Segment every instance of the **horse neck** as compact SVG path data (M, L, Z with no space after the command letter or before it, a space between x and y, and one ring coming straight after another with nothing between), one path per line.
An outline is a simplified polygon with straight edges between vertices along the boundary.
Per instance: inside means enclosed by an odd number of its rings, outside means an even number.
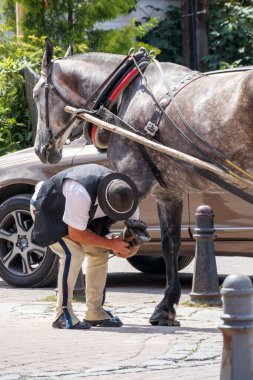
M107 55L91 54L89 55L75 58L75 56L69 59L59 61L59 65L54 74L56 79L59 83L66 96L72 100L75 104L83 104L84 101L87 101L96 90L105 80L123 59L123 56L115 55Z

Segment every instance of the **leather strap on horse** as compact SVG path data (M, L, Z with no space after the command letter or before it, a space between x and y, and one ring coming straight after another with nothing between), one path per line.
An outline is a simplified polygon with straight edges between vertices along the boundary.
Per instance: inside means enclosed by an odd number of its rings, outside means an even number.
M55 95L57 95L64 103L69 104L70 104L68 100L66 98L55 86L52 80L53 62L53 61L48 65L47 70L47 74L45 74L42 70L40 75L44 75L46 78L45 93L45 110L46 128L47 132L49 135L48 144L52 144L64 135L64 133L68 131L71 126L76 119L75 115L71 117L63 129L62 129L55 135L53 135L50 124L49 99L49 90L53 91ZM74 104L75 108L76 107L78 106Z
M228 159L223 152L220 151L210 144L199 135L197 131L193 129L184 116L183 113L179 107L175 98L176 93L173 93L168 82L167 78L164 73L160 64L154 57L153 61L156 65L160 73L167 91L167 96L173 104L185 128L189 131L203 144L213 153L227 164L243 174L252 180L253 179L253 175L252 175L241 168ZM239 175L230 170L225 166L223 166L224 170L231 175L237 178L241 178ZM216 160L212 159L215 165L220 164ZM165 106L167 107L169 103ZM200 151L200 148L197 149Z
M114 71L109 78L111 80L107 80L100 86L101 90L92 107L92 110L97 110L101 106L111 109L122 93L125 89L134 79L140 72L144 71L150 62L150 58L145 48L141 48L138 52L132 55L128 55ZM86 123L84 130L85 137L87 141L94 144L99 149L104 149L103 142L101 146L96 139L97 132L97 127L90 123Z
M253 197L252 195L237 187L223 180L214 174L206 170L196 167L181 160L179 160L173 157L170 157L166 156L166 157L171 159L187 169L189 169L194 172L206 179L216 184L226 190L232 193L242 199L251 204L253 204Z
M67 105L74 107L78 109L79 108L77 104L72 103L57 89L52 80L52 76L54 61L51 61L47 68L47 72L41 71L41 75L46 76L45 97L45 107L46 129L49 135L48 142L50 144L52 144L64 135L64 133L68 131L76 119L75 113L70 119L65 126L55 135L53 135L50 124L49 99L49 89L57 96ZM122 76L130 65L133 69L133 63L132 59L130 55L127 55L124 59L116 68L106 79L98 88L82 107L86 109L92 102L94 103L91 111L85 111L90 113L94 113L94 107L99 105L106 100L108 95L110 91L114 90L115 81L122 77ZM136 53L137 61L143 66L142 60L145 56L146 66L148 61L148 57L147 53L145 49L140 50L140 51ZM137 74L138 69L136 69L136 76ZM79 137L78 134L75 138ZM118 95L120 94L118 90Z
M135 133L135 129L113 114L110 111L106 110L110 119L110 113L112 118L120 119L120 123L126 124L124 131L120 128L106 122L83 112L83 110L77 110L68 106L64 109L68 112L77 114L81 118L97 125L102 128L110 130L110 131L133 140L140 144L144 144L150 148L158 151L162 154L165 154L183 166L192 170L204 177L248 202L253 204L253 196L238 187L239 185L244 186L247 184L252 187L252 183L246 180L238 179L205 162L170 148L166 147L150 138L149 140L145 137L145 142L141 132Z
M140 131L129 125L116 115L105 108L104 107L100 107L100 108L97 112L97 116L101 118L103 120L110 122L114 125L120 128L122 128L126 130L133 131L140 136L146 137L147 136ZM139 147L140 152L145 160L149 166L154 176L162 188L163 186L166 190L167 186L159 169L158 168L150 158L144 145L139 143L138 145Z
M207 170L197 167L175 157L170 156L163 154L163 156L171 159L188 169L190 169L203 177L236 195L241 198L250 203L253 204L253 196L239 188L223 180L218 176L211 172ZM98 116L99 116L104 120L110 121L114 125L120 128L130 131L134 132L136 134L145 138L148 136L131 126L125 122L117 116L105 108L101 107L98 112ZM139 143L139 148L141 153L148 164L154 176L157 180L161 187L165 188L167 187L165 182L163 179L161 172L153 162L150 157L144 145ZM158 142L151 135L149 138L151 141Z

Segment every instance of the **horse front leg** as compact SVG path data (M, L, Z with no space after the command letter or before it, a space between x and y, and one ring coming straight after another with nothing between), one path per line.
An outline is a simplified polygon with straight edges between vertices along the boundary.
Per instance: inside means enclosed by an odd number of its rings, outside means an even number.
M182 210L183 206L182 197L180 196L173 200L169 199L158 200L157 205L160 221L161 233L162 251L166 267L166 287L163 299L156 307L155 310L150 319L150 323L153 325L164 326L179 326L180 324L176 319L176 313L174 305L178 304L181 296L181 289L178 272L178 257L181 241L181 226Z

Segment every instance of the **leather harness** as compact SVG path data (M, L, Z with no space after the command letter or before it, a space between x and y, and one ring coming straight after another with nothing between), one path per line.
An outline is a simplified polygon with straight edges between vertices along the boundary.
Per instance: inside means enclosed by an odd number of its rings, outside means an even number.
M63 129L54 137L50 128L49 117L48 93L50 89L68 105L71 105L54 86L51 79L53 64L51 67L48 75L43 74L47 79L45 92L46 110L46 128L49 134L49 144L54 142L64 134L76 119L79 113L85 112L94 115L102 120L110 122L118 127L130 130L137 134L141 135L157 142L155 135L159 128L159 123L164 115L173 125L181 136L197 151L204 157L205 161L210 162L221 168L226 172L238 177L238 174L233 173L223 164L211 157L190 139L170 118L165 112L165 110L173 100L175 96L187 86L205 75L211 75L208 73L200 73L196 71L191 71L180 78L173 87L159 102L148 88L146 79L143 73L153 58L143 47L137 53L128 55L102 84L85 104L83 108L77 110L76 114L71 118ZM143 132L137 130L118 117L116 113L115 104L123 92L127 87L138 75L141 75L145 84L142 84L154 101L155 107L154 111ZM253 196L235 186L228 183L207 170L197 168L180 160L170 157L164 156L175 161L185 168L190 169L205 178L240 197L253 205ZM109 133L86 121L84 128L84 133L86 140L95 145L99 149L106 150ZM188 131L192 133L214 153L218 157L244 174L252 178L251 174L247 173L227 159L223 153L218 151L207 142L205 142L187 122L182 115L179 114L181 120ZM166 184L160 171L150 158L144 145L139 144L140 151L151 170L161 187L166 188ZM97 146L99 133L102 140L106 136L101 146ZM161 67L159 67L157 61L153 59L156 63L162 76ZM92 103L91 110L84 109ZM247 70L252 69L250 66Z

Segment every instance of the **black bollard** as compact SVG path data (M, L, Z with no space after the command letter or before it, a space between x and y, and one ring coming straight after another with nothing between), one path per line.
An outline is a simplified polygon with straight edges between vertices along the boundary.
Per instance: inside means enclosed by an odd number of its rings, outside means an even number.
M205 205L200 205L196 211L196 225L194 237L196 238L195 257L195 264L193 276L192 289L190 295L192 302L203 302L212 305L221 305L221 298L220 294L216 263L214 245L215 233L213 220L214 216L211 206Z
M231 275L225 278L221 292L223 300L223 313L221 317L223 321L223 325L219 327L223 334L223 348L220 380L253 380L253 289L251 281L249 277L241 275Z

